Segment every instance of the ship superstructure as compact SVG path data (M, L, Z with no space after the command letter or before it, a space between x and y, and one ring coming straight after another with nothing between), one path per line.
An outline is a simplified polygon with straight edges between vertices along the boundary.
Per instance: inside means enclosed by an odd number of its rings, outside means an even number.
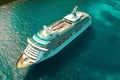
M76 5L72 12L73 13L69 14L62 19L56 22L49 26L44 25L42 30L40 31L31 38L29 38L27 39L28 43L28 45L17 62L17 67L21 68L24 67L31 65L35 63L41 62L53 56L59 52L61 50L68 44L73 40L85 30L90 26L92 21L91 22L91 17L87 14L83 12L77 11L77 7Z

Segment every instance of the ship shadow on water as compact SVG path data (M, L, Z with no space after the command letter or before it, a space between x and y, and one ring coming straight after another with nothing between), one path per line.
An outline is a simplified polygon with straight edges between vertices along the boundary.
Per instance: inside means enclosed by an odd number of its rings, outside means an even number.
M79 36L68 45L56 55L51 58L40 63L34 65L29 68L28 72L25 77L24 80L38 80L46 77L47 75L48 79L51 78L55 77L56 72L57 73L68 64L76 57L82 53L82 51L85 51L90 42L95 38L94 32L94 28L93 30L92 26L91 26Z

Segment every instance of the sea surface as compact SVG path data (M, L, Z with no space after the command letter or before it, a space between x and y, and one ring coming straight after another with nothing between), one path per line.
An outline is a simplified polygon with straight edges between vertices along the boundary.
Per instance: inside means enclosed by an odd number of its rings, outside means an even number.
M4 5L0 6L0 80L120 80L120 0L20 0ZM62 17L70 13L76 4L80 7L79 8L78 10L83 11L89 13L92 18L92 24L89 28L73 41L66 47L55 56L41 63L28 67L21 69L20 69L16 67L16 63L21 54L21 53L25 48L27 45L27 38L30 37L35 34L41 29L43 25L49 25L57 20L62 19Z

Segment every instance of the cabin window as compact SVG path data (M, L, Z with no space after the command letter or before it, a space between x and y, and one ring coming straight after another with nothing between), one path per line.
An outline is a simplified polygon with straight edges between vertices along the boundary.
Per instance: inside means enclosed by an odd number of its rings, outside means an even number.
M78 27L81 28L82 28L82 26Z
M60 41L56 43L59 45L62 44L62 41Z
M63 41L66 41L67 38L63 38Z

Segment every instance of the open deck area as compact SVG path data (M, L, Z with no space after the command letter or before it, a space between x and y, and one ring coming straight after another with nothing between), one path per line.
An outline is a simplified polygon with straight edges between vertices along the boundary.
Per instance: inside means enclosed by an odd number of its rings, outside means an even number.
M68 28L68 27L72 24L66 21L61 21L61 22L57 24L51 28L53 32L56 32L57 31L61 32Z

